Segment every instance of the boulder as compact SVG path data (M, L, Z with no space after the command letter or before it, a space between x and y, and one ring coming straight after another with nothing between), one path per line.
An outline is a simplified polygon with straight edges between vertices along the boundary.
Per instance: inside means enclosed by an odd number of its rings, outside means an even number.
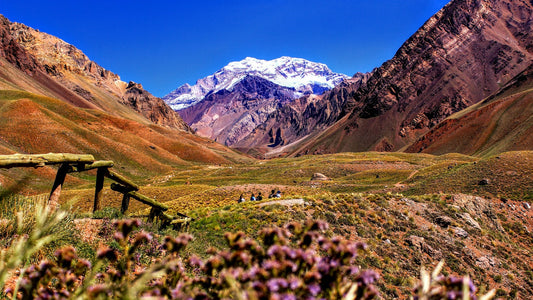
M462 213L464 214L460 214L460 217L469 225L479 230L481 230L481 227L478 222L473 219L469 213Z
M424 240L426 240L422 237L419 237L414 235L410 235L405 241L409 246L413 246L415 249L420 250L422 249L422 245L424 244Z
M484 186L485 185L489 185L490 183L490 179L485 178L481 180L478 183L478 185Z
M453 227L453 229L455 236L462 238L467 238L469 235L465 230L459 227Z
M311 179L313 181L325 181L329 180L329 178L323 174L321 173L314 173Z
M452 219L450 217L446 216L439 216L435 218L435 224L436 224L444 228L447 228L452 223Z
M497 265L497 263L493 257L486 255L487 256L482 256L478 258L477 258L476 262L475 262L478 267L485 269L485 270L490 269Z

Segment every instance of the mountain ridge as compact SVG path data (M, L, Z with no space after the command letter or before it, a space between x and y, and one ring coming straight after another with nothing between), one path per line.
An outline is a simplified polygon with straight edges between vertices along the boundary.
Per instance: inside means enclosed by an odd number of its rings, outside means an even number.
M195 85L184 84L162 98L174 109L179 110L194 105L202 100L207 94L221 90L231 90L232 87L246 76L250 75L263 78L281 86L296 89L292 98L296 98L304 94L319 94L332 88L343 80L349 78L347 75L332 72L325 64L312 62L304 59L284 56L270 61L248 57L240 61L231 62L227 65L213 74L198 80Z
M4 26L10 28L4 31L4 40L9 35L13 43L33 57L34 61L40 67L25 65L21 65L22 69L39 76L45 74L53 79L57 83L63 86L62 90L70 91L69 95L62 97L61 92L53 92L47 96L57 96L78 106L104 110L113 114L118 114L124 117L137 118L119 105L126 105L147 119L154 123L172 127L183 130L189 130L188 126L182 121L178 114L174 112L161 100L142 88L142 86L120 80L120 76L100 66L95 62L89 59L81 50L57 37L40 31L20 23L11 22L2 16ZM18 55L22 55L21 51L17 51ZM79 100L73 101L76 97Z

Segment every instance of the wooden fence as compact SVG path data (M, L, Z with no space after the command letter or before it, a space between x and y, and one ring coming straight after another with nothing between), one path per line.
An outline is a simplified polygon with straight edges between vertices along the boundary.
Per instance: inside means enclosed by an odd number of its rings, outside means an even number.
M89 171L87 170L97 169L93 212L101 209L101 204L103 200L103 190L105 178L115 181L111 185L111 189L123 195L121 208L121 212L126 213L131 198L152 207L148 216L148 222L160 221L164 227L170 225L177 227L187 226L193 219L181 213L177 213L176 216L166 213L169 207L139 193L139 186L128 179L110 170L114 165L114 161L96 161L92 155L85 155L61 153L50 153L48 154L36 154L30 155L24 154L0 155L0 168L27 167L43 167L49 165L59 165L58 170L49 196L48 203L54 209L58 207L60 194L65 178L68 173Z

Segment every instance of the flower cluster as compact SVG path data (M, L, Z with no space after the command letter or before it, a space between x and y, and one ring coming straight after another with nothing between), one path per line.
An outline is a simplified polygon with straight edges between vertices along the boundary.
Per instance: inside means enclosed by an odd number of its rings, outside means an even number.
M225 237L229 248L222 251L211 251L212 255L204 261L195 256L188 259L188 264L195 275L187 281L187 286L181 285L170 294L182 298L201 295L207 298L224 298L291 299L336 299L347 296L350 292L354 294L353 299L373 299L378 293L372 284L379 278L378 274L370 270L361 270L354 265L359 250L365 248L364 244L351 242L338 238L326 238L321 232L328 227L324 222L310 222L304 226L295 223L283 228L274 228L264 229L260 234L260 242L247 237L242 233L226 233Z
M367 246L337 237L330 238L324 235L327 223L310 221L305 224L292 223L282 228L275 227L262 230L258 240L250 239L243 233L226 233L227 250L210 249L206 260L194 255L184 259L183 252L192 237L186 233L175 237L166 236L161 243L153 243L154 238L150 234L137 230L140 224L139 220L122 220L115 223L116 230L114 238L118 248L105 247L99 250L94 265L78 257L74 248L65 247L55 252L55 261L45 260L20 271L18 285L5 290L5 296L21 299L41 298L46 299L94 298L131 299L143 297L178 299L372 299L379 296L374 284L380 276L372 270L363 270L355 265L355 258ZM423 270L420 284L414 291L414 299L476 299L475 288L471 282L463 278L439 276L442 262L431 276ZM138 257L140 250L158 245L159 256L146 265L140 264ZM490 299L485 295L479 299Z

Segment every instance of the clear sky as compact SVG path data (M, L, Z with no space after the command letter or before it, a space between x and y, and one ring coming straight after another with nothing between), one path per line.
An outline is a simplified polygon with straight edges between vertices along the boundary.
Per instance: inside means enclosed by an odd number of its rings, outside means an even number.
M184 83L194 84L197 80L213 73L232 61L241 60L248 56L268 60L284 56L298 57L327 64L333 71L352 75L357 72L368 72L392 57L401 45L430 17L446 4L449 0L260 0L148 1L80 0L74 1L44 0L0 0L0 13L12 21L22 23L58 37L74 45L103 67L119 74L124 81L134 81L140 83L154 95L162 97Z

